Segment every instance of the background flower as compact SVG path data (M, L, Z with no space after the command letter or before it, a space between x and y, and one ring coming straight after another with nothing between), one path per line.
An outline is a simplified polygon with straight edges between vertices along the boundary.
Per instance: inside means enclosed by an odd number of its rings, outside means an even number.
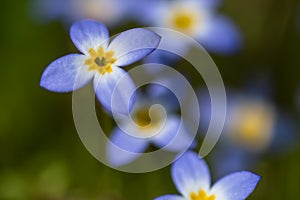
M169 96L168 101L162 98L158 98L152 93L148 94L148 95L140 93L137 97L137 102L133 108L131 116L119 116L117 125L113 130L111 134L111 143L108 143L107 150L107 156L110 163L116 167L130 163L140 156L148 149L151 144L158 148L163 148L168 151L172 151L176 153L181 153L193 145L193 136L182 123L179 115L173 112L176 108L174 104L170 106L169 102L170 98L174 98L174 96ZM161 86L160 90L167 90ZM158 89L159 85L155 87ZM168 109L164 111L161 109Z
M229 18L217 13L218 4L216 0L209 3L205 0L183 0L165 1L159 0L157 1L142 1L140 10L136 12L140 14L139 19L144 23L155 26L173 29L194 38L210 52L222 54L231 54L237 52L241 47L242 43L241 34L236 26ZM184 48L185 44L179 43L175 41L169 45L179 48L177 49Z
M234 91L228 89L227 94L228 101L226 121L222 134L218 143L210 156L212 167L216 177L220 177L232 172L245 169L252 170L258 166L266 155L279 156L286 152L288 152L295 147L296 131L295 123L291 116L287 115L286 111L275 106L272 102L270 98L264 97L257 91L256 95L246 90L243 92ZM209 98L209 96L205 90L199 91L200 107L202 119L200 126L201 133L205 133L208 126L211 113L211 104ZM266 91L265 95L268 96Z
M64 24L69 25L73 22L79 20L83 19L88 18L100 21L110 26L126 22L127 5L122 2L123 1L117 0L104 1L102 0L40 0L33 0L30 7L33 13L33 17L38 21L46 21L58 20L63 22Z

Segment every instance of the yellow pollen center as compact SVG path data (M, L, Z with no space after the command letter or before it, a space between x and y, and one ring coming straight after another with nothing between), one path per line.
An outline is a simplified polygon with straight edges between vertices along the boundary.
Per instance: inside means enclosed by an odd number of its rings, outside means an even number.
M151 123L151 119L150 117L147 109L140 109L142 110L138 110L134 115L134 119L137 124L142 127L144 127L150 124Z
M197 193L199 194L197 194L193 192L190 194L190 200L215 200L216 198L216 196L214 195L209 195L211 196L207 195L207 193L203 190L201 190Z
M189 9L185 8L176 8L171 14L169 20L171 21L169 21L172 27L173 28L183 32L187 34L194 34L194 32L200 27L198 27L200 23L201 17L201 15L197 12L195 12Z
M94 71L92 70L98 71L98 73L103 75L106 73L111 73L112 71L112 65L118 60L112 56L114 56L114 51L107 51L106 53L104 49L101 45L96 52L95 48L94 50L92 47L89 51L90 58L86 59L84 62L84 64L88 66L88 70L90 71Z
M264 125L264 120L259 117L253 116L246 116L246 118L242 122L240 125L240 132L242 133L241 136L242 137L246 140L255 140L259 139L260 135Z
M138 126L141 133L146 134L151 134L154 130L154 132L158 130L156 129L159 128L162 123L162 119L160 113L156 112L152 113L151 117L149 114L149 106L148 108L147 106L140 109L139 109L133 113L133 119Z
M187 30L191 28L193 24L193 20L192 16L189 15L185 13L182 13L174 17L173 22L176 28L177 27L178 29Z
M231 122L231 138L236 142L249 150L256 151L262 150L267 147L272 137L273 130L275 119L275 114L273 110L270 106L263 104L255 103L247 104L242 107L238 107L238 109L235 113Z

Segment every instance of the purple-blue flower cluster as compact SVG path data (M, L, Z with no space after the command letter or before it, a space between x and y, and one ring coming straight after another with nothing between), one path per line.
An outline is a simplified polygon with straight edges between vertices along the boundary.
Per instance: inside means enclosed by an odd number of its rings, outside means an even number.
M167 57L159 51L159 46L163 38L157 33L147 28L136 28L130 29L110 38L108 30L102 21L111 25L123 20L122 16L128 16L128 20L135 19L138 23L172 29L195 39L210 52L226 55L236 53L242 46L241 33L233 22L228 18L216 12L220 2L216 0L212 1L201 0L145 1L129 0L125 7L119 0L107 1L93 0L83 1L69 0L64 2L43 0L40 4L40 8L47 6L49 13L44 13L49 19L61 17L72 24L70 28L70 38L79 52L66 55L59 58L50 63L43 73L39 85L49 91L62 93L75 91L92 82L95 93L98 100L109 114L113 115L118 125L113 127L110 136L110 141L105 148L108 162L114 167L124 166L135 161L150 148L162 148L167 151L177 154L178 158L172 166L171 174L175 185L181 195L167 195L156 198L156 200L244 200L252 193L260 180L259 176L247 171L236 172L226 176L211 186L211 179L208 167L204 160L191 150L196 148L202 138L200 134L195 139L189 132L189 125L182 123L179 106L170 93L164 89L157 87L149 87L143 92L138 92L131 76L122 68L147 58L158 58L168 61L173 58ZM229 122L225 127L225 131L232 133L228 137L233 143L254 151L265 150L271 143L276 122L276 113L270 105L260 101L253 101L249 102L237 102L229 106ZM163 77L161 71L145 74L162 78L176 87L180 87L180 94L187 105L189 99L186 88L172 77ZM161 104L172 107L166 116L158 107L153 107L153 98L162 98ZM176 41L174 37L174 42L168 46L182 50L183 54L189 54L189 45ZM138 6L137 12L131 14L129 10L134 6ZM209 119L209 111L204 114L204 120ZM191 107L190 114L193 116L195 109ZM182 155L178 152L189 150ZM191 123L195 123L191 116Z
M239 29L231 19L221 14L217 11L221 3L219 0L175 0L171 1L167 0L158 0L154 1L142 0L127 0L125 4L122 0L83 0L35 0L32 5L33 9L36 13L38 19L42 18L49 20L58 19L68 24L80 19L91 18L102 22L111 26L126 22L134 21L145 26L153 26L172 29L183 33L195 39L210 52L225 55L229 55L238 52L242 46L242 37ZM186 49L184 44L174 42L172 45L178 48Z

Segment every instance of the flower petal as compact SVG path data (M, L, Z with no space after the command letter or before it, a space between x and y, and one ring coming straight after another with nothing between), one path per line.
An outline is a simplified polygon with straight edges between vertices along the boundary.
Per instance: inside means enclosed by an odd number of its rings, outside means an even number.
M141 28L135 28L137 29L133 29L123 32L116 37L111 43L108 48L108 50L111 50L115 52L115 57L117 58L116 65L121 66L125 66L133 63L141 59L149 54L157 48L160 42L161 37L155 33L149 30Z
M130 14L133 19L139 21L141 24L152 25L150 26L157 25L157 19L161 19L164 15L162 14L166 13L166 12L170 5L168 1L156 1L140 0L138 1L134 0L130 0L132 8L133 7L135 7L139 8L134 11L136 12L131 12Z
M207 9L214 9L218 7L219 5L220 7L221 1L219 0L208 0L210 1L204 0L190 0L193 1L198 1L201 6L205 7Z
M167 119L166 123L162 129L157 135L152 138L154 143L159 147L161 148L165 147L167 150L174 151L181 151L187 149L191 146L193 142L193 138L187 133L184 127L180 127L181 122L179 117L172 116Z
M192 192L196 192L202 189L207 192L210 186L210 175L208 167L204 160L199 157L196 153L191 152L187 152L174 163L171 171L173 179L175 185L178 190L184 197L189 198Z
M55 92L69 92L80 88L93 79L94 73L88 71L88 68L84 64L84 56L80 54L69 54L58 59L52 62L46 69L43 73L40 83L40 86L48 90Z
M69 2L65 1L57 0L32 0L30 4L30 13L33 14L32 19L37 21L38 22L42 22L42 23L51 21L57 19L58 19L64 16L67 11L68 13Z
M155 200L184 200L186 199L182 197L177 195L164 195L166 196L162 196L154 199Z
M212 187L211 194L215 194L218 199L227 200L245 200L254 190L261 177L250 172L244 171L240 172L238 172L228 175L221 179Z
M259 162L259 157L255 154L249 154L249 152L245 151L242 149L229 143L222 143L224 144L219 144L219 146L210 154L214 159L211 160L211 163L212 171L214 171L214 177L217 180L231 173L239 171L250 170L254 168L255 164Z
M71 26L70 33L71 38L74 44L82 53L87 54L90 49L93 48L97 49L100 45L107 47L108 40L109 38L109 34L107 29L105 25L101 23L94 20L82 20L75 23Z
M199 37L199 41L208 51L220 54L231 54L235 53L240 50L240 49L242 45L242 41L240 32L236 26L235 26L231 20L226 17L222 16L220 16L210 20L212 21L210 21L207 25L207 26L204 33L203 31Z
M112 72L101 75L97 73L94 80L94 87L96 92L96 96L106 109L115 113L128 114L131 110L134 104L135 100L134 94L135 86L130 76L122 69L118 67L113 67Z
M110 165L111 164L116 167L118 167L127 164L131 162L141 155L141 153L143 153L147 147L149 143L147 139L136 138L125 133L118 128L115 128L112 134L110 139L111 143L108 144L107 150L107 154Z

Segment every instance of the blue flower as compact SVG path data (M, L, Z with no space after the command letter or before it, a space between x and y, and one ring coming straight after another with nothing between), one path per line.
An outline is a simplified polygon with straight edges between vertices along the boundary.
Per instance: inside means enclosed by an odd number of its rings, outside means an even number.
M180 116L177 115L173 112L174 108L170 108L169 101L171 96L166 103L164 100L154 98L149 95L137 95L139 100L134 106L131 117L125 116L121 116L117 121L119 126L113 130L107 148L107 155L109 163L115 167L123 166L135 160L152 144L159 148L163 148L166 150L173 152L179 152L187 149L193 144L193 137L188 132L181 122ZM161 106L167 111L164 113Z
M138 20L153 26L163 27L173 29L186 34L194 38L210 52L221 54L231 54L236 52L241 48L242 42L240 32L234 23L227 17L216 13L216 9L219 5L219 1L195 0L183 0L165 1L160 0L156 1L143 1L139 5L140 9L137 12L140 16ZM180 44L175 40L170 43L170 47L179 49L184 48L184 44Z
M178 190L182 196L174 195L167 195L156 198L155 200L244 200L253 192L261 178L261 177L250 172L244 171L233 173L226 176L218 181L211 187L211 179L208 167L203 159L199 158L197 154L192 152L187 152L173 164L172 169L172 177L175 185Z
M60 20L69 25L71 23L78 20L89 18L100 21L111 26L118 24L126 18L126 14L128 10L127 4L124 4L122 0L68 0L34 0L31 5L33 14L37 15L35 18L39 20L49 21L54 20Z
M107 28L102 24L96 21L90 20L83 20L73 24L70 31L70 35L72 40L75 45L83 54L75 53L64 56L56 60L49 65L44 72L41 79L40 85L46 89L55 92L69 92L81 88L89 82L93 80L95 92L100 102L109 110L111 110L112 97L118 98L118 103L114 105L114 111L122 113L128 113L133 104L134 97L129 101L131 93L135 88L133 81L130 77L121 67L131 64L141 59L153 51L159 44L160 40L160 36L153 32L145 29L138 28L129 30L122 33L116 37L110 42ZM118 82L122 82L120 85Z
M228 89L227 94L228 101L227 110L227 114L224 129L218 144L210 156L214 158L211 163L216 177L220 177L231 172L243 169L252 169L257 166L257 164L261 162L263 156L270 154L278 155L280 153L285 152L292 147L295 139L295 125L289 114L285 113L273 104L269 97L262 96L261 90L256 94L249 90L241 92L233 91ZM201 133L205 133L210 121L211 115L211 104L209 95L207 91L201 90L199 94L200 113L201 119L200 127ZM266 90L264 94L270 94ZM193 108L189 108L191 113Z

